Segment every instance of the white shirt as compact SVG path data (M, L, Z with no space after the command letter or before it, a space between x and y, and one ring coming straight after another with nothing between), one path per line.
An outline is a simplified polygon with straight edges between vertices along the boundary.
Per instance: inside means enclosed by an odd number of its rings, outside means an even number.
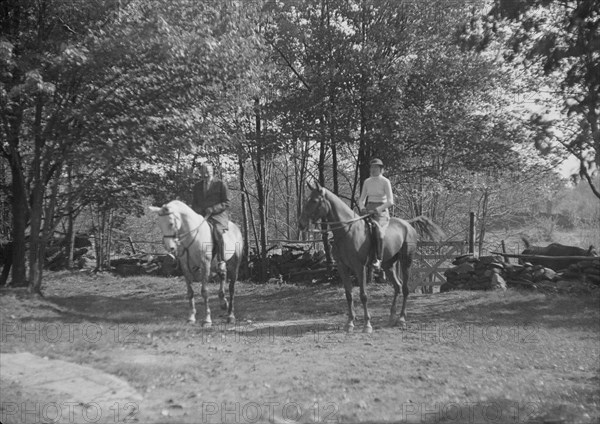
M381 175L380 176L367 178L364 182L360 197L358 201L358 205L360 209L364 209L366 201L371 202L384 204L382 209L385 209L393 205L394 200L390 180Z

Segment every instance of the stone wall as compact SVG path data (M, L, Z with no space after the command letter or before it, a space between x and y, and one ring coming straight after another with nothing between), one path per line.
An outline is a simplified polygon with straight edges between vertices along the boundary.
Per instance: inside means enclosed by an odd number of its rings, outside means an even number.
M477 258L470 255L457 257L453 263L454 267L445 272L447 282L441 286L440 291L444 292L454 290L505 290L509 287L518 287L550 292L562 292L587 291L600 288L600 258L582 261L572 265L567 269L556 272L551 269L529 263L515 264L504 262L501 256L485 256Z

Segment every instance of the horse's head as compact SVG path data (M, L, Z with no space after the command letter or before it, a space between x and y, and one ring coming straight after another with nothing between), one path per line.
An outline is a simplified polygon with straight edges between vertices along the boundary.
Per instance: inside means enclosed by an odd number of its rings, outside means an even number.
M590 245L589 250L588 248L587 256L592 256L596 257L598 256L598 252L597 251L593 245Z
M179 242L178 234L182 225L182 221L178 213L171 208L170 208L168 204L159 208L159 207L150 206L149 209L153 212L157 213L158 217L158 224L163 235L163 242L166 250L170 253L175 253L177 249Z
M311 192L302 209L301 215L299 219L299 227L302 231L307 228L311 221L315 221L327 216L331 209L331 205L327 198L325 189L318 183L313 187L309 182L308 186Z

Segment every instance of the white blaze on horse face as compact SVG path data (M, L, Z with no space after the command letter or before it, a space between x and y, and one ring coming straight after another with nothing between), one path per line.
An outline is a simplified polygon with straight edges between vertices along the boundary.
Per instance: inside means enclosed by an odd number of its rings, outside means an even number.
M159 216L159 225L163 234L163 240L165 248L168 252L176 252L178 245L178 240L177 236L179 229L175 215L171 214Z
M176 224L173 214L167 213L162 208L151 206L150 205L149 210L158 214L158 224L161 231L163 235L163 241L166 251L170 252L174 252L177 248L177 240L176 236L179 229Z

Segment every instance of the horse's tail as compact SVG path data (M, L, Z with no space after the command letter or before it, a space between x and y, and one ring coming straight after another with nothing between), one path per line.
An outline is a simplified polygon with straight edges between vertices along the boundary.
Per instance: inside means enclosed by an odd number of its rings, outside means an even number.
M530 244L528 240L523 236L521 238L524 243L526 249L529 249L530 248Z
M436 242L440 242L445 238L445 234L441 228L430 219L423 215L418 216L407 221L416 228L420 232L425 234L432 240Z

